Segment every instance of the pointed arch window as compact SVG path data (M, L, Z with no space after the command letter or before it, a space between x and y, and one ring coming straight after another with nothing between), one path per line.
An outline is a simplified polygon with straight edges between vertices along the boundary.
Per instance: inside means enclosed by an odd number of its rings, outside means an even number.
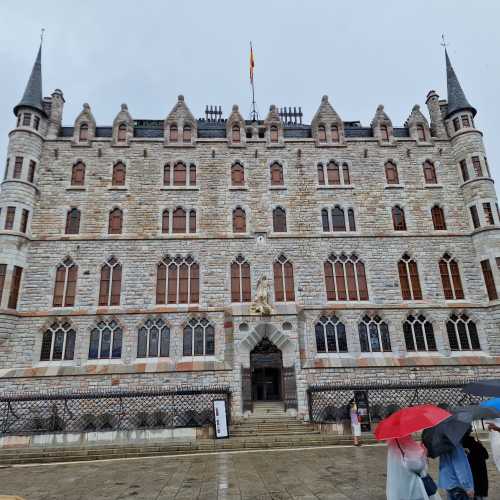
M271 183L272 186L280 186L284 185L283 167L279 163L275 162L271 165L270 169Z
M158 263L157 270L156 304L197 304L199 301L199 266L190 255L183 257L178 255L174 258L167 255Z
M53 307L74 307L75 301L78 267L70 257L66 257L56 268L56 274L53 301Z
M387 125L381 125L380 128L381 140L384 142L389 142L389 131Z
M231 168L231 182L232 186L245 186L244 167L239 163L235 163Z
M437 184L437 179L435 165L431 162L428 160L426 160L423 165L423 169L425 182L427 184Z
M426 136L425 129L423 125L419 124L418 126L417 124L417 136L419 141L426 141Z
M196 233L197 229L196 215L196 211L193 209L192 208L189 212L189 233Z
M395 231L406 231L407 229L404 210L400 207L396 206L392 208L392 214L393 226Z
M318 184L321 185L325 185L325 181L324 168L323 164L319 163L317 167L318 177Z
M237 208L233 210L233 215L232 219L233 223L233 233L246 233L246 215L245 211L241 207L237 207Z
M192 318L184 328L183 335L183 356L213 356L215 353L215 331L214 327L206 318L200 319Z
M83 122L80 126L79 131L79 141L83 142L88 141L88 136L89 128L88 124L84 123Z
M189 171L189 182L190 186L195 186L197 181L197 176L196 165L192 164L190 164Z
M110 322L101 321L91 330L89 352L88 359L117 359L121 358L122 344L122 340L123 336L122 329L115 320L108 321Z
M118 133L117 138L118 142L125 142L127 137L127 125L125 124L120 124L118 129Z
M67 213L66 219L65 234L79 234L80 223L81 217L81 213L79 209L72 207Z
M178 142L178 129L177 125L173 124L171 124L169 130L169 141L174 143L177 142Z
M40 361L69 361L74 359L74 354L76 333L69 322L60 323L55 322L43 333L40 358Z
M122 210L118 208L114 208L114 209L110 211L109 215L108 234L122 234L123 218L123 214Z
M487 291L488 297L490 301L498 299L498 295L494 278L493 274L489 260L484 260L480 262L485 284Z
M331 128L332 143L337 143L341 140L340 139L339 129L337 125L332 125Z
M324 272L327 301L361 301L368 300L368 291L365 267L364 263L354 253L348 256L342 253L338 256L332 253L324 264Z
M241 141L241 133L240 126L236 124L234 125L233 126L231 131L232 133L232 142L235 143L240 143Z
M273 231L276 232L287 232L286 213L284 209L280 207L276 207L273 211Z
M415 260L405 253L398 263L398 270L402 295L403 300L422 300L422 293L417 264Z
M241 254L231 263L231 299L233 303L250 302L251 300L251 284L250 265Z
M431 212L434 230L447 230L444 212L443 208L437 205L436 205L432 207Z
M181 207L177 207L173 213L173 218L172 233L186 233L186 211Z
M181 162L179 162L174 165L173 174L173 185L176 186L183 186L187 185L187 169L185 164Z
M278 302L291 302L295 301L294 285L293 266L291 262L283 255L280 255L273 265L274 277L274 282L275 300Z
M99 296L99 306L113 306L120 305L122 274L122 266L115 257L112 256L102 265L101 270Z
M391 346L390 337L388 325L377 315L372 318L366 314L362 319L358 326L358 329L361 352L391 352Z
M403 330L405 341L407 351L436 351L437 348L432 323L429 321L422 315L417 316L409 315L403 324Z
M85 182L85 172L86 168L84 163L80 161L79 161L72 167L71 184L73 186L83 186Z
M278 131L278 127L274 125L273 124L270 128L270 142L275 143L277 143L279 139Z
M121 162L117 162L113 167L112 180L112 185L115 186L123 186L125 185L126 177L126 169L125 165Z
M326 129L324 125L320 125L318 128L318 141L322 143L327 142Z
M163 185L165 186L169 186L171 183L171 168L169 163L168 163L164 165L163 174Z
M344 210L340 206L336 205L332 210L332 232L342 232L346 231L345 216Z
M343 177L343 181L344 185L350 185L350 178L349 167L347 163L343 163L342 168Z
M327 176L328 184L331 185L337 185L341 184L340 174L340 170L339 166L336 162L332 161L330 161L327 166Z
M329 317L321 316L315 326L316 349L317 348L317 353L348 352L346 332L345 325L339 320L337 316L334 315Z
M170 214L168 209L164 209L162 213L162 233L169 233L170 229Z
M183 128L183 142L186 143L190 143L192 139L192 127L189 125L184 125Z
M447 334L451 351L479 350L481 349L476 324L465 314L458 315L456 314L452 314L446 324Z
M352 232L356 231L355 214L354 210L352 208L344 209L338 205L337 205L330 211L324 207L321 212L323 232L327 232L331 231L336 232L343 232L348 231Z
M444 294L446 300L459 300L464 299L464 292L461 279L459 267L457 262L449 253L445 253L439 262L439 268Z
M399 179L397 167L395 163L391 161L389 161L385 163L385 170L386 180L387 184L399 184Z
M170 334L170 330L164 320L160 318L153 320L149 319L138 329L137 352L137 358L156 357L169 357Z

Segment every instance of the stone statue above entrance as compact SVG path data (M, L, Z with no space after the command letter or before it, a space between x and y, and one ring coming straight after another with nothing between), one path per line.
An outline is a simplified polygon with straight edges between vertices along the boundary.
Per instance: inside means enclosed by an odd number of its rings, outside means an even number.
M259 314L265 316L272 314L273 310L269 303L269 285L267 277L264 274L257 282L256 294L253 302L250 307L250 311L254 314Z

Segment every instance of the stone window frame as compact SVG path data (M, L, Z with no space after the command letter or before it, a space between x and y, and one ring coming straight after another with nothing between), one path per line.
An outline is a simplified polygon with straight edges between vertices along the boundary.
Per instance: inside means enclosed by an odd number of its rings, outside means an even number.
M439 186L441 185L438 178L438 167L440 167L440 162L433 160L430 158L426 158L421 162L421 166L424 184L426 187L433 186ZM432 169L431 169L435 182L428 182L425 172L426 172L426 164L431 165Z
M471 183L478 180L488 180L492 181L491 173L489 165L487 159L483 150L479 150L467 154L458 161L457 164L462 186L466 184ZM477 176L475 169L473 166L473 157L478 157L480 162L482 172L483 176ZM461 161L465 161L469 178L466 180L463 179L460 163Z
M107 213L106 231L105 236L107 238L114 238L122 236L126 233L125 229L126 225L126 219L127 209L123 208L120 205L114 204ZM111 215L115 210L119 210L121 213L121 229L119 233L110 233L111 225Z
M121 159L112 162L111 171L111 178L110 189L115 190L124 190L128 188L128 179L130 174L129 169L129 162L125 161ZM115 170L120 163L124 168L124 180L123 184L116 184L115 177Z
M97 287L97 301L98 307L121 307L123 297L124 271L124 266L120 260L112 254L98 266L99 286ZM106 293L107 297L106 303L101 300L103 293L102 293L103 283L107 280L103 280L103 273L107 265L109 269L109 277L107 291ZM113 294L113 287L114 283L117 283L118 293ZM118 301L113 301L113 295L118 297ZM119 278L116 277L116 273L119 273Z
M439 352L438 337L434 329L433 321L426 315L422 312L416 312L410 311L404 318L402 322L403 343L406 353L414 355L420 353L424 353L426 354ZM415 330L415 324L419 324L421 328L422 338L424 344L423 349L419 349L418 345L417 336L419 332ZM411 335L411 339L413 343L413 349L408 349L408 334ZM426 324L430 325L431 332L426 331ZM410 331L404 329L409 327L405 325L409 325ZM413 317L413 321L409 320ZM431 346L429 349L429 342Z
M321 229L321 234L326 234L330 236L336 236L340 237L348 233L355 234L359 234L358 215L358 210L351 204L336 203L330 206L324 205L321 206L319 212L319 226ZM344 225L345 229L342 231L333 231L332 210L338 207L344 212ZM323 215L324 211L327 211L328 221L328 231L324 230ZM349 211L353 211L354 223L354 229L351 229L351 226L349 216Z
M229 170L230 189L239 190L246 189L248 185L247 169L245 166L243 161L238 160L234 160L231 164ZM236 166L240 166L243 170L243 184L233 184L233 170Z
M351 302L362 303L369 302L372 294L370 283L368 279L367 266L366 260L359 257L359 253L355 251L349 253L343 252L331 252L323 262L322 269L323 284L326 301L333 304L344 303L353 303ZM349 262L353 264L354 272L356 299L349 298L350 291L349 286L346 269L346 264ZM336 270L336 264L339 260L342 266L345 289L345 299L339 298L338 276ZM358 262L362 266L366 288L364 290L360 285L360 274L357 268ZM327 265L331 266L333 281L333 288L327 284ZM335 298L329 297L329 292L333 290Z
M429 211L433 231L437 231L441 234L445 233L445 232L449 231L448 216L448 209L440 202L435 202L430 206ZM436 229L435 224L433 210L436 208L440 209L442 214L444 225L444 229Z
M476 315L465 310L453 310L446 318L444 322L445 336L450 352L461 354L465 352L485 352L485 342L480 333L480 322ZM461 342L458 333L458 328L457 326L463 316L467 317L466 325L470 325L471 321L474 325L477 336L477 344L474 339L470 337L470 328L465 329L468 343L471 349L462 349ZM458 349L453 349L450 340L450 333L448 324L451 322L455 324L454 331ZM479 346L476 348L472 348L473 343ZM457 317L457 321L453 321L453 316Z
M248 304L252 302L252 264L242 253L238 253L232 260L229 266L229 287L231 298L231 304ZM247 265L249 273L248 280L248 294L246 289L243 285L244 279L242 269L243 265ZM238 265L238 275L234 277L234 279L238 281L238 286L239 290L234 290L233 287L233 264ZM238 295L239 300L233 300Z
M319 160L316 164L316 185L317 189L352 189L354 186L352 182L352 162L348 160L330 158L326 160ZM340 182L337 184L329 183L328 178L328 166L332 163L338 166L339 172L339 178ZM347 167L349 182L345 182L344 168ZM322 168L324 183L320 183L319 172Z
M405 185L401 182L401 178L399 166L397 161L393 158L389 158L384 161L382 166L384 174L385 186L387 188L393 188L402 187ZM393 165L394 165L396 171L397 181L399 181L395 183L391 183L388 181L387 174L387 167L389 163Z
M296 272L293 261L282 252L279 252L272 261L273 271L273 279L274 301L277 303L295 303L297 300L297 296ZM288 287L286 273L285 265L291 264L292 275L291 277L292 283L292 287ZM276 283L279 277L281 278L282 290L283 297L281 301L278 298L278 293ZM280 271L280 276L277 276L276 271ZM281 269L277 269L279 265Z
M471 229L471 231L479 231L479 230L497 227L500 223L500 216L496 209L496 205L497 201L496 198L479 198L471 202L466 205L467 215L469 222L469 226ZM483 206L484 203L489 203L491 209L492 217L494 224L487 223ZM479 225L476 229L474 226L471 213L471 207L475 207L478 217Z
M418 259L411 253L405 250L397 262L397 266L399 282L401 294L401 300L413 302L414 301L423 301L425 296L423 282L420 276L420 271L418 267ZM408 286L404 287L403 278L404 278ZM416 280L412 279L412 276L416 276ZM412 263L416 267L412 268ZM417 272L412 274L412 270ZM407 294L409 291L409 297Z
M38 366L64 365L73 365L75 362L75 357L77 349L77 331L76 327L72 325L70 321L56 319L55 321L52 321L43 328L40 336L38 334L35 345L35 352L38 352L37 363ZM61 359L53 359L56 336L57 331L63 331L63 343L61 351ZM42 359L42 355L44 350L44 343L49 337L50 332L50 350L48 359ZM68 345L71 346L72 343L72 357L66 358ZM69 339L70 343L68 344L68 335ZM71 334L73 334L71 339Z
M85 182L87 177L87 166L86 162L79 158L74 161L72 165L70 174L70 178L68 186L69 189L75 189L84 190L86 186ZM81 164L83 167L83 182L80 184L76 184L72 182L74 182L75 172L76 167Z
M199 209L195 206L176 205L174 206L164 206L160 209L158 217L159 227L159 235L162 237L176 238L185 235L191 237L199 235ZM185 232L173 232L174 214L178 209L182 209L185 213ZM168 210L169 216L168 232L163 232L163 213ZM195 231L190 231L191 215L194 211L195 217Z
M460 260L450 251L446 251L439 257L438 264L438 273L444 300L448 302L458 302L466 300L468 294L462 278L464 274L463 266ZM447 267L447 278L450 284L450 290L452 295L451 299L446 297L445 284L443 280L443 271L441 262L446 263ZM454 262L458 271L458 275L459 283L457 283L453 280L452 267L451 269L452 262ZM460 298L460 289L462 293Z
M159 259L156 265L155 302L155 306L183 306L196 305L200 304L201 292L201 265L191 252L184 255L167 253ZM187 288L186 292L187 298L186 302L180 300L181 296L180 281L181 283L180 269L183 265L187 265ZM173 264L176 268L175 273L175 302L170 301L169 290L169 269ZM160 283L164 283L163 287L160 290ZM197 287L192 287L195 282Z
M408 225L407 208L405 203L397 202L399 203L396 203L390 207L390 216L392 232L397 233L402 233L404 234L408 232ZM395 208L399 208L403 213L404 227L405 225L404 229L396 229L395 226L394 215L393 211Z
M271 220L270 225L272 235L280 235L289 234L290 232L288 212L288 209L282 204L273 204L271 207ZM285 215L285 231L274 231L275 223L275 211L278 209L283 210Z
M317 317L313 323L314 339L314 344L316 351L316 355L322 356L336 356L349 354L349 346L346 323L343 321L341 316L334 312L330 314L323 314ZM330 350L328 339L327 325L330 324L333 326L335 349ZM322 336L325 349L320 351L318 348L318 335ZM342 331L339 332L338 325L342 325L343 333L343 339L342 336ZM318 327L320 324L322 330L320 333Z
M93 364L101 362L107 363L115 361L116 362L121 362L123 358L125 332L126 330L120 321L113 317L105 319L98 316L95 320L93 325L90 330L87 363L89 364ZM103 334L106 329L111 329L110 336L109 356L103 357L101 352L102 348L102 344ZM96 330L98 337L98 348L96 357L91 357L92 337ZM116 347L116 349L120 351L119 356L113 354L116 335L119 335Z
M74 205L66 207L65 214L65 223L63 235L66 236L75 236L81 234L82 222L82 210L78 207ZM75 232L67 232L70 225L70 215L75 209L78 213L78 230Z
M217 331L216 324L205 316L201 316L199 317L192 317L183 323L181 328L182 334L182 359L186 359L195 361L212 360L215 358L216 353L218 332ZM202 327L203 339L203 353L195 354L195 346L196 342L195 335L195 330L198 326ZM186 338L188 328L191 328L191 346L190 353L189 355L185 349L187 345ZM207 339L207 330L211 329L213 333L213 346L210 346L210 338ZM212 347L212 349L207 349L208 347Z
M499 285L495 279L495 274L494 272L495 264L492 266L490 258L484 258L479 261L481 272L483 279L484 288L489 301L494 301L498 300L499 296Z
M232 234L236 236L244 236L250 233L249 225L250 227L249 220L250 220L249 215L249 210L242 204L236 204L231 211L231 224ZM235 231L234 218L235 211L239 209L242 210L244 214L245 222L245 231Z
M171 359L172 357L172 346L173 328L169 321L161 315L156 316L152 315L144 318L137 324L135 330L136 332L134 345L135 351L134 362L139 363L150 361L157 361ZM157 355L153 356L150 355L150 346L151 330L154 326L159 329L159 334L157 350ZM146 330L146 349L144 357L139 355L140 341L139 336L140 338L142 328ZM166 351L168 352L165 356L165 347L163 343L165 339L162 334L164 327L168 330ZM149 326L148 322L153 323ZM163 323L160 327L159 322Z
M52 304L51 308L71 308L76 306L79 266L70 255L66 255L55 267L55 272L53 276ZM61 297L61 303L56 303L57 284L58 274L60 269L64 269L64 274L63 287ZM70 281L70 270L74 268L75 275L73 281ZM73 293L68 294L68 290L72 282ZM68 301L72 296L72 301Z
M381 314L365 312L359 316L357 323L357 329L360 352L363 356L370 355L378 355L386 353L391 353L395 354L393 343L391 339L391 334L390 321ZM372 340L370 334L370 325L372 324L376 325L378 344L380 346L380 350L373 350L374 345L372 344ZM368 350L363 350L362 334L361 325L365 325L366 337L368 345ZM382 332L383 325L385 324L386 332ZM383 339L383 334L386 333L387 335L386 339Z
M161 170L161 190L199 190L199 167L197 161L188 159L181 159L177 158L175 159L165 161ZM182 164L186 169L186 184L174 185L174 172L175 168L178 164ZM168 165L169 169L169 183L165 185L165 170ZM193 185L191 182L191 168L194 167L196 181Z

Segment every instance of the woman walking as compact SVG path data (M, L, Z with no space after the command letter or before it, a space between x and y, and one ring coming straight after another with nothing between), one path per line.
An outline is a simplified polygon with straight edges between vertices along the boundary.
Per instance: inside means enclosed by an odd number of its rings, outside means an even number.
M358 411L355 401L352 401L350 405L350 412L351 428L355 447L356 446L361 446L360 438L361 434L361 428Z

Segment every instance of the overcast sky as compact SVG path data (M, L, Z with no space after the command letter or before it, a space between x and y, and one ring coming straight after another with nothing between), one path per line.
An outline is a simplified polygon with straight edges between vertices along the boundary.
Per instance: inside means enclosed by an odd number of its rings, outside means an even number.
M446 33L450 56L467 97L478 110L476 124L484 133L489 162L495 177L500 184L499 98L500 76L500 2L496 0L421 0L417 2L402 1L274 0L231 1L181 0L88 0L84 1L25 0L0 2L0 160L5 164L8 131L14 126L13 107L21 97L35 57L41 27L46 29L43 56L44 95L49 95L56 88L62 89L66 100L63 124L72 125L84 102L90 103L98 124L110 126L123 101L127 103L133 118L163 119L175 103L177 95L182 93L194 115L201 118L206 104L221 105L226 116L235 102L246 117L250 112L250 90L248 76L249 39L254 42L256 98L261 116L265 116L270 104L301 106L309 123L324 94L328 94L333 105L344 120L359 120L368 126L379 103L383 104L394 125L402 125L414 104L419 103L426 114L425 98L429 89L435 89L441 97L446 97L445 66L440 34Z

